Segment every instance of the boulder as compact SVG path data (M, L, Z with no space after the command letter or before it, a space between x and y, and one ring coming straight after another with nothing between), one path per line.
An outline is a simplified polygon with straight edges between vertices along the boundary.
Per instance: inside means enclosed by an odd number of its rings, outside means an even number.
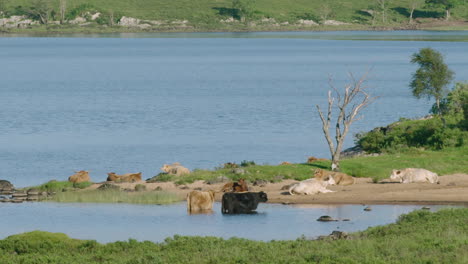
M231 181L228 177L224 176L218 176L217 178L211 179L204 182L204 183L209 184L214 184L227 182Z
M116 185L108 183L105 183L101 185L96 189L101 190L120 190L120 187Z
M350 25L350 23L340 22L342 21L330 20L325 20L324 22L323 20L323 25L339 26L340 25Z
M297 23L301 25L308 26L315 26L319 25L318 23L312 20L308 20L300 19Z
M14 191L14 186L9 181L5 180L0 180L0 193L5 192L10 192Z
M246 171L244 169L240 168L234 168L231 172L235 174L242 175L246 173Z
M260 180L255 180L253 183L254 186L258 186L262 187L269 183L269 182L265 180L259 179Z
M132 27L137 27L141 20L136 18L128 17L124 16L119 20L118 24L119 26Z
M75 19L67 21L69 22L67 23L74 24L81 24L86 22L87 21L86 18L82 17L78 17L80 16L76 17Z
M335 219L330 216L326 215L322 216L321 216L316 220L319 221L324 222L339 221Z

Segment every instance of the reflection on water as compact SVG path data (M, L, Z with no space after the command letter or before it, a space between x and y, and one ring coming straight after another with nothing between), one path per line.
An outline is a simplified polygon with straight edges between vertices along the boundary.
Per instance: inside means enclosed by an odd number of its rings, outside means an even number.
M363 206L357 205L297 206L289 206L274 204L260 204L256 214L238 215L222 215L220 211L220 204L215 202L213 214L187 214L185 202L174 205L138 205L116 204L70 204L48 203L26 203L22 204L0 204L0 238L15 234L36 230L67 233L71 238L92 239L102 242L109 242L119 240L126 240L130 238L160 242L167 238L175 235L200 236L214 236L226 238L235 237L266 241L275 240L288 240L295 239L303 235L309 238L330 234L334 230L338 230L350 232L364 230L370 226L382 225L395 222L399 215L422 208L418 205L374 205L371 212L363 212ZM315 220L323 215L328 215L337 219L350 219L350 221L326 222L319 222ZM447 206L430 206L433 211Z

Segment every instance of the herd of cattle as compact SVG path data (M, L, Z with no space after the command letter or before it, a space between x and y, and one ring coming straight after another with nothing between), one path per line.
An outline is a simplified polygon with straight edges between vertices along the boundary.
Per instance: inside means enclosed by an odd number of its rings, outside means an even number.
M236 182L230 182L225 184L219 191L224 193L222 197L222 214L237 214L250 213L254 212L260 202L268 202L267 194L263 192L250 192L247 183L244 179L240 179ZM288 191L290 195L311 195L321 193L327 193L334 192L326 188L329 185L354 185L356 181L354 177L343 173L316 169L312 178L290 185ZM401 183L419 183L423 182L434 183L439 183L439 179L437 174L424 169L411 168L400 170L393 170L390 179ZM215 191L200 191L196 190L187 194L187 210L191 213L203 212L212 210L215 199ZM129 173L120 175L110 172L108 174L107 181L118 182L138 182L142 180L141 173ZM178 163L174 163L170 165L165 164L161 169L166 173L176 175L190 174L189 170ZM88 171L80 171L69 177L69 181L76 183L83 182L91 182Z

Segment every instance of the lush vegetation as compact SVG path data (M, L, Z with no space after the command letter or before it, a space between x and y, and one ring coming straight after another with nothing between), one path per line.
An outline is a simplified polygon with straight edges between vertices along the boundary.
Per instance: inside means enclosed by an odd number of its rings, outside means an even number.
M435 172L441 175L455 173L468 173L468 148L448 148L437 151L426 150L415 148L409 148L401 151L374 157L358 157L341 161L341 170L346 173L358 177L371 177L376 181L389 177L391 173L392 169L412 167L418 167L427 169ZM317 161L312 163L293 164L285 165L258 165L242 167L242 171L230 168L219 168L215 170L196 170L189 175L178 176L163 174L155 177L155 180L164 181L173 181L179 184L191 183L196 180L203 180L212 181L219 177L227 177L234 180L243 178L252 182L259 180L263 180L275 182L287 179L303 180L313 177L313 170L318 168L325 169L329 169L332 161Z
M29 187L24 189L32 189L30 188L36 189L40 191L45 191L50 193L55 192L64 192L77 189L83 189L88 187L93 184L90 182L73 183L68 181L60 181L52 180L48 182L38 186Z
M241 30L253 26L263 28L262 24L268 24L267 28L274 29L281 25L271 26L277 23L283 23L280 28L289 28L300 19L311 20L321 23L326 20L336 20L348 23L388 27L407 24L411 16L421 22L429 19L446 17L446 6L437 4L419 4L413 11L413 6L406 0L383 1L384 5L378 4L379 1L357 0L346 1L342 0L315 1L303 0L288 1L278 0L200 0L196 1L182 0L160 0L156 1L148 0L131 1L121 0L0 0L0 11L4 16L19 15L26 15L44 23L51 21L71 20L79 16L84 17L99 11L102 15L92 24L114 26L122 16L133 17L141 19L164 21L188 20L191 30L203 29L208 30ZM450 13L453 20L468 18L468 5L464 1L450 7ZM175 29L174 25L160 26L157 28L168 30ZM237 23L224 23L220 20L234 18ZM50 25L50 31L63 26L57 25ZM64 1L64 9L59 8ZM84 28L93 29L93 25ZM71 26L76 30L80 26ZM248 26L251 21L256 24ZM266 21L261 19L275 19ZM297 24L295 28L301 28ZM310 29L310 25L305 27Z
M374 227L362 232L351 234L351 240L308 240L259 242L236 238L226 239L211 237L187 237L175 236L162 243L140 242L133 240L102 244L92 240L82 240L70 239L65 234L36 231L12 236L0 241L0 263L167 263L360 263L468 263L468 209L447 209L434 213L421 210L400 217L396 224Z
M61 192L54 195L49 198L48 201L71 203L77 202L78 203L122 203L145 204L167 204L179 201L182 199L175 194L162 191L149 191L131 192L116 190L82 190L84 191L65 192Z
M375 153L400 151L400 150L413 147L437 150L453 147L464 147L468 146L468 84L458 83L452 91L444 98L440 101L440 108L434 105L431 112L441 112L432 118L425 120L413 120L403 119L386 127L377 128L369 132L357 135L357 139L356 143L366 151Z

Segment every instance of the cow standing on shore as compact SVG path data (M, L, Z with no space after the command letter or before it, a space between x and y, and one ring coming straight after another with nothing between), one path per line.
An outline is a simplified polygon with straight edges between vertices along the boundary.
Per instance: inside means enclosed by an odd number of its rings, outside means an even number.
M263 192L245 192L241 193L225 193L222 198L222 214L245 214L252 213L257 209L258 203L263 202L268 202L267 194Z

